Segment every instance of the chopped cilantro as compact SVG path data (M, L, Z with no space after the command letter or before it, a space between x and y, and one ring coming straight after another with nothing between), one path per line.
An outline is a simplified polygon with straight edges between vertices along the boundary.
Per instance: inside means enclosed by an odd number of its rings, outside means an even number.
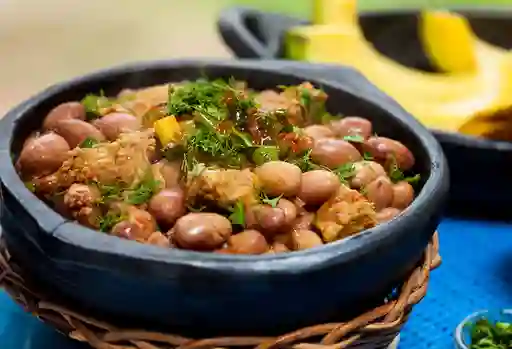
M229 219L233 225L245 225L245 208L243 202L239 201L237 201L235 205L230 209L231 213L229 217Z
M355 167L353 163L347 163L343 165L342 165L332 171L338 176L338 177L342 183L346 183L349 179L355 175Z
M348 135L343 137L344 140L349 142L356 143L362 143L364 142L364 138L360 135L357 134L353 135Z
M507 322L493 322L483 318L470 325L470 336L471 340L470 349L507 349L512 348L512 324Z
M102 90L99 95L89 94L84 97L81 102L85 109L87 118L89 120L93 120L101 117L101 109L112 107L113 103L109 98L105 97L105 96Z
M125 219L124 218L120 213L118 213L109 211L104 215L99 218L99 223L98 221L100 231L105 232L109 232L115 225Z
M36 186L33 182L27 181L28 182L24 182L26 188L32 192L33 193L37 192L36 191Z
M127 203L135 205L139 205L145 203L151 199L153 195L155 195L158 191L159 181L155 180L151 177L152 178L147 178L140 182L139 185L128 193L126 201Z
M270 205L271 207L276 208L279 201L282 197L283 195L281 194L280 196L270 199L266 194L262 192L260 195L260 201L264 204Z
M96 139L88 137L78 146L81 148L92 148L97 144L99 143Z

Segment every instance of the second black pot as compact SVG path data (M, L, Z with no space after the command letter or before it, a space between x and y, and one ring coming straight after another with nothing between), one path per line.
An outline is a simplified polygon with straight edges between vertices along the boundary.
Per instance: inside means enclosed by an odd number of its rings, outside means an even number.
M442 146L450 166L451 184L450 198L448 207L451 214L483 218L511 219L512 215L509 209L512 205L512 165L512 142L494 141L464 135L433 130L434 134ZM283 58L283 36L291 27L307 23L307 21L291 17L245 8L231 8L222 12L219 18L218 25L222 38L235 55L241 58L253 58L268 59ZM387 11L361 14L360 22L365 35L379 51L400 63L410 67L430 71L434 70L422 50L418 35L418 11ZM501 9L467 9L461 12L468 17L476 33L483 39L496 45L508 48L512 48L512 38L509 34L512 29L512 11ZM282 69L293 69L326 79L337 79L337 66L319 66L303 63L294 63L290 62L293 68L288 64L282 65Z

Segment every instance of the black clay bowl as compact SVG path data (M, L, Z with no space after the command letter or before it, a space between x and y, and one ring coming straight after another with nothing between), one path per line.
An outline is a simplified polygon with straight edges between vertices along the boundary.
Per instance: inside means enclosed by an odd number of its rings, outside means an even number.
M448 208L450 213L489 218L511 218L510 209L512 205L512 185L509 179L512 178L512 142L494 141L452 133L431 130L442 146L450 166L451 188ZM282 40L284 34L289 28L308 22L291 17L243 8L230 8L221 13L218 23L219 30L225 42L238 57L271 59L284 58ZM360 22L366 37L384 54L407 66L428 71L434 71L423 51L418 36L418 12L410 10L361 13ZM483 39L491 43L507 48L512 48L512 10L504 7L492 9L463 9L459 11L468 17L476 33Z
M25 137L40 126L43 116L54 106L65 101L79 99L88 93L104 90L106 94L115 94L123 88L133 88L206 76L213 78L235 78L247 81L255 90L300 83L305 79L299 75L282 73L261 61L251 62L170 61L149 63L117 68L82 77L50 88L28 100L7 114L1 122L0 176L4 202L1 222L10 252L23 268L55 297L96 317L100 317L130 327L173 330L191 334L212 335L243 333L274 333L333 319L337 313L349 317L377 304L397 285L420 258L423 250L437 226L448 188L448 170L440 147L430 133L360 75L352 70L346 72L348 79L345 84L315 80L331 97L327 106L330 111L364 115L371 119L378 133L403 141L417 158L416 170L422 175L419 194L411 206L397 219L339 242L306 251L272 256L234 256L166 249L136 243L102 234L65 220L36 198L24 185L17 175L13 165Z

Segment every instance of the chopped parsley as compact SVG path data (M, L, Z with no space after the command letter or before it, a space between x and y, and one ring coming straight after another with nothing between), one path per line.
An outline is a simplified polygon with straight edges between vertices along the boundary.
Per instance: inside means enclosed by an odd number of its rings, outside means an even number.
M230 209L231 213L229 217L229 219L233 225L241 225L241 226L245 225L245 209L244 205L242 201L237 201L235 205Z
M152 197L154 195L158 192L158 188L160 181L154 180L151 175L151 178L147 178L140 182L137 187L132 190L128 191L128 194L126 200L127 203L135 205L139 205L148 202Z
M81 101L81 103L84 107L86 112L86 116L89 121L99 118L102 115L101 110L107 108L112 107L113 103L110 99L105 96L102 90L99 95L91 94L86 95Z
M470 336L471 340L470 349L507 349L512 348L512 323L504 322L492 322L487 319L481 319L470 325Z
M92 148L97 144L99 143L96 139L88 137L78 146L81 148Z
M283 195L282 194L272 199L268 197L265 193L261 192L260 195L260 201L264 204L270 205L272 208L276 208L279 202Z
M109 211L104 215L99 218L99 230L102 232L108 232L118 223L124 220L126 218L120 213Z
M349 179L355 175L355 167L353 163L347 163L343 165L342 165L332 171L338 176L338 177L342 183L346 183Z
M349 142L356 143L362 143L364 142L364 138L360 135L356 134L352 135L348 135L343 137L344 140Z

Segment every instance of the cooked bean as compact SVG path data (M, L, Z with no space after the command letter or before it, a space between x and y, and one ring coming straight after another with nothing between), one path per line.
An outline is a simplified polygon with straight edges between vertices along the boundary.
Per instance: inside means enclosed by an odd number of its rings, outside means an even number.
M181 177L181 162L179 161L170 162L164 159L163 159L154 165L158 165L161 174L165 182L165 188L172 188L178 185Z
M332 172L325 170L313 170L302 174L300 190L297 195L302 201L308 205L318 205L323 203L329 199L336 191L340 183L339 178Z
M48 113L43 122L43 130L49 130L53 129L56 125L56 123L62 120L73 119L82 120L86 120L86 112L84 107L81 103L77 102L67 102L61 104L54 108Z
M72 216L81 224L90 228L97 229L100 227L99 224L102 213L99 207L84 207L79 210L72 212Z
M288 252L290 251L286 245L278 242L274 242L271 247L269 251L271 253L283 253Z
M370 121L364 118L358 117L345 117L340 120L337 120L330 123L330 127L335 134L337 136L342 138L347 136L351 136L358 135L366 139L372 134L372 125Z
M179 247L187 249L203 251L204 250L212 250L218 248L228 240L232 232L232 227L230 221L224 216L214 213L201 213L190 213L178 219L174 227L174 231L173 240Z
M388 207L383 209L376 214L376 218L379 223L382 223L391 220L401 212L398 208Z
M154 216L158 223L167 228L172 226L178 218L184 215L186 210L185 205L185 195L183 190L178 186L171 189L163 189L151 198L149 202L148 211Z
M98 141L104 141L105 139L104 135L94 126L84 121L76 119L66 119L55 123L54 131L65 139L68 143L71 148L78 146L84 141L89 138Z
M405 181L401 181L393 185L393 198L391 206L400 209L404 209L411 204L414 198L414 190L411 184Z
M285 225L289 225L293 223L297 216L297 209L295 205L295 204L288 200L281 198L277 204L277 208L281 209L283 211L284 215L284 223Z
M301 175L301 171L299 167L293 164L282 161L270 161L256 168L254 171L258 178L264 191L267 195L274 196L283 195L287 197L296 195L300 187Z
M291 227L292 230L307 230L311 229L313 222L315 218L315 214L313 213L308 212L304 214L303 214L296 219L293 223Z
M104 116L95 120L92 124L96 127L104 134L107 139L112 141L117 139L121 133L139 130L141 126L139 120L134 116L130 114L125 113L121 113L115 112L116 113L111 113Z
M149 237L147 240L147 243L152 245L169 248L171 245L169 238L160 232L153 232Z
M136 238L145 240L148 239L151 234L157 229L155 220L152 215L148 212L142 209L138 208L134 206L128 206L126 212L128 216L128 221L133 224L138 228L137 232L140 234Z
M377 178L381 176L386 176L386 172L384 168L379 163L372 161L362 161L354 163L354 175L350 181L350 186L356 189L360 189L364 187Z
M414 156L407 147L400 142L386 137L370 137L363 145L363 150L370 153L373 158L378 162L387 166L388 166L395 161L398 168L405 171L412 168L415 162Z
M305 134L315 140L318 140L324 138L329 138L334 137L334 133L329 127L322 125L312 125L305 128L304 129Z
M291 241L292 243L292 234L291 236L292 230L291 230L284 233L279 233L274 236L273 237L273 243L277 243L285 245L288 249L291 247L293 247Z
M228 248L232 253L239 254L261 254L267 252L269 247L264 236L259 232L255 230L246 230L234 235L233 235L227 240Z
M311 155L312 159L319 164L333 169L350 162L355 162L361 160L361 155L357 149L353 145L346 141L339 139L334 139L324 138L315 142Z
M25 140L23 144L23 148L29 143L35 139L41 136L41 133L36 131L37 132L32 132Z
M260 229L261 233L268 237L275 235L278 231L286 227L286 219L284 210L278 208L274 208L269 205L258 205L254 207L254 214L257 225Z
M373 203L376 210L379 211L384 208L390 205L393 199L393 186L390 180L385 176L380 176L369 184L363 188L364 194L368 199L369 201Z
M114 226L111 231L111 234L118 237L130 240L134 240L142 242L146 240L150 235L143 231L141 227L137 224L126 221L121 221Z
M23 176L30 177L39 177L51 174L52 173L59 169L59 168L67 158L70 147L64 138L54 133L48 133L34 139L26 144L22 150L16 165L17 168Z
M314 232L310 230L296 230L291 233L292 237L293 250L302 250L311 248L317 246L323 245L322 239Z

